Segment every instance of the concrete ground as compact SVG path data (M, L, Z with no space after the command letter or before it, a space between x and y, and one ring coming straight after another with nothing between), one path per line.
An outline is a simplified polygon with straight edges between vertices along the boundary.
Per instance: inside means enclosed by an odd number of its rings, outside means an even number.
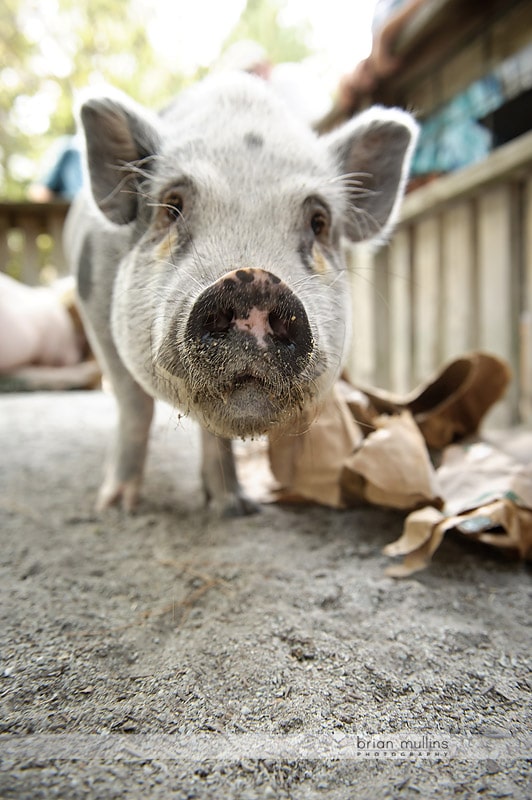
M341 512L309 507L266 507L259 516L216 522L204 511L198 476L198 436L194 426L158 409L141 508L129 519L116 510L96 515L93 505L115 419L113 398L98 392L0 395L0 798L138 798L328 798L532 798L531 771L530 573L527 567L490 550L448 538L427 570L399 583L383 574L388 561L380 549L400 534L402 516L375 509Z

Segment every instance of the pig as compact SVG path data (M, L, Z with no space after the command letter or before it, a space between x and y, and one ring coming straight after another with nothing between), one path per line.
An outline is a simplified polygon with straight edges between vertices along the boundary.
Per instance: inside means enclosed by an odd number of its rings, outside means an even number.
M131 511L139 497L154 400L161 399L200 422L203 448L202 479L207 500L218 515L243 515L258 510L238 484L230 440L298 429L300 419L308 424L340 373L349 344L352 324L343 244L386 237L393 225L404 189L418 128L411 115L398 109L372 108L320 138L258 77L237 73L210 77L183 92L160 114L147 110L121 95L91 96L80 106L90 190L76 200L66 225L66 245L77 279L81 310L93 348L111 382L119 408L118 433L98 499L99 509L118 503Z
M82 343L72 318L62 298L63 292L69 289L63 282L58 282L51 287L30 287L0 272L0 374L14 374L18 369L33 365L59 367L70 366L80 363L82 356Z

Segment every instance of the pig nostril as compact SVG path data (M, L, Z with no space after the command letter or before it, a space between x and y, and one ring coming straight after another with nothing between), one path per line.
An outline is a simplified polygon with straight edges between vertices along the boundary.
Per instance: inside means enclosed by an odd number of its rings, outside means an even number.
M204 332L209 335L223 334L228 331L235 316L232 309L218 309L207 316L204 325Z
M288 320L275 311L274 311L269 314L268 321L273 333L274 337L283 341L289 344L293 343L293 337L290 330L292 321L291 319Z

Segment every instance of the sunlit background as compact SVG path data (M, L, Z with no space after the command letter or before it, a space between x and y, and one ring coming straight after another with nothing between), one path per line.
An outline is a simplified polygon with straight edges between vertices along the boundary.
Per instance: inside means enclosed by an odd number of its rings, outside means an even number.
M46 153L55 139L72 131L75 94L81 87L112 83L141 101L157 108L183 87L218 67L229 47L242 38L260 43L274 64L298 62L304 71L306 88L318 111L326 110L342 74L351 70L369 51L371 44L371 25L374 3L339 0L222 0L83 0L2 0L3 32L0 49L0 196L21 198L27 186L45 167Z
M155 15L148 28L148 34L152 43L170 67L193 73L199 67L208 67L217 59L226 40L237 23L246 6L245 0L226 0L219 2L212 0L196 0L193 6L188 0L159 0L155 7ZM352 67L361 54L365 55L371 45L370 28L374 3L339 0L286 0L279 3L278 23L282 27L299 29L310 51L319 55L323 71L336 76ZM247 3L259 7L260 3Z

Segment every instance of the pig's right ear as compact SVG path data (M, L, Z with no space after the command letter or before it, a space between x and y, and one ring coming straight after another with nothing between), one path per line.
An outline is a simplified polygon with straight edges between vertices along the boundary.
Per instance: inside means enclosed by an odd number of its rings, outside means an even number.
M347 209L345 233L353 241L384 238L390 231L395 221L404 191L418 134L418 126L411 115L399 109L372 107L324 138L326 145L335 162L339 180L343 185L347 201Z
M85 134L87 153L87 163L93 197L100 210L115 224L125 224L135 219L138 203L137 195L140 163L157 152L159 138L153 125L139 108L127 105L116 99L107 97L90 98L81 106L80 115Z

